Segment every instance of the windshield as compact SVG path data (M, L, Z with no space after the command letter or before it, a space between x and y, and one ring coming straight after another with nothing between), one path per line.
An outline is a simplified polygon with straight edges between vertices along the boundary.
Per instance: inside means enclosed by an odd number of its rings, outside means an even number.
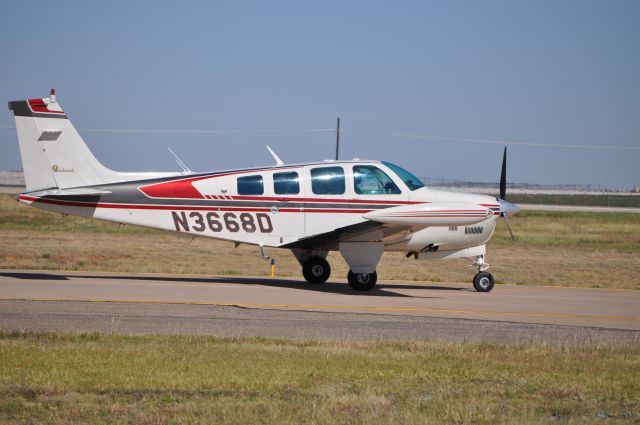
M420 179L408 171L394 164L388 162L382 161L382 163L393 171L407 186L411 191L424 187L424 185Z
M371 165L359 165L353 167L354 187L356 194L377 195L401 194L401 191L388 175L379 168Z

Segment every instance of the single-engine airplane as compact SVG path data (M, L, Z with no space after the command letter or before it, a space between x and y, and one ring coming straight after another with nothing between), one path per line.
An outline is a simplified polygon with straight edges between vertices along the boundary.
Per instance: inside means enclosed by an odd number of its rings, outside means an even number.
M374 289L377 279L376 268L384 251L401 251L418 260L468 258L479 268L472 282L478 292L490 292L495 284L485 261L486 244L492 235L499 217L506 217L519 211L518 207L506 201L506 147L503 158L499 198L483 195L432 190L424 186L420 179L401 167L385 161L359 160L285 164L269 149L278 164L273 166L193 174L184 166L183 172L163 173L123 173L108 169L95 158L57 101L53 88L49 97L8 102L14 114L27 190L16 197L20 202L50 211L166 230L259 246L264 257L264 247L289 249L300 263L305 281L315 284L325 283L332 270L326 259L329 251L339 251L350 268L347 278L349 284L356 292Z

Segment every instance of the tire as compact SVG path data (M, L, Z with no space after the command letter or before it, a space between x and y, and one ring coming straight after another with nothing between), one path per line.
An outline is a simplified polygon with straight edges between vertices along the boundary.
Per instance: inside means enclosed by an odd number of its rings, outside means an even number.
M368 291L374 288L376 284L377 280L377 274L376 270L371 273L354 273L350 270L347 277L349 285L351 286L351 288L357 291Z
M302 272L305 279L308 283L317 284L322 284L326 282L330 276L331 272L331 268L328 262L324 258L315 256L310 258L304 263Z
M486 272L480 272L475 275L473 281L473 285L477 292L489 292L493 289L494 285L494 278L490 273Z

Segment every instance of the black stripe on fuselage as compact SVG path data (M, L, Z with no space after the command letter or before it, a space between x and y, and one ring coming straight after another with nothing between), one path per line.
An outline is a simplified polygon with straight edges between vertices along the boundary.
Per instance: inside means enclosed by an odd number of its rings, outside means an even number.
M150 207L157 206L172 206L184 208L186 207L201 208L259 208L270 209L274 207L281 209L312 209L316 210L320 209L333 210L339 209L367 210L382 209L392 207L397 205L390 205L351 203L332 203L324 202L320 203L306 202L296 202L264 201L266 202L227 200L229 201L215 200L160 199L132 199L135 197L125 196L114 196L114 194L103 194L101 195L48 195L42 198L57 201L87 203L87 206L99 204L105 204L122 205L125 209L129 204L133 207L138 206L146 206Z

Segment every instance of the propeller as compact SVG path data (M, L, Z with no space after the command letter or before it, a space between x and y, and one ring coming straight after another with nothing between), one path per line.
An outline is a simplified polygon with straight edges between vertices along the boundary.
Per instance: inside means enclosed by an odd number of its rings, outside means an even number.
M500 216L504 218L506 224L512 239L515 240L515 237L510 226L508 219L508 215L517 213L520 209L516 205L506 201L506 167L507 149L505 146L504 150L501 171L500 184L499 191L500 189L499 197L498 201L500 206Z
M499 191L500 189L499 199L503 199L502 200L506 199L506 165L507 149L505 145L503 155L500 182L500 186Z

